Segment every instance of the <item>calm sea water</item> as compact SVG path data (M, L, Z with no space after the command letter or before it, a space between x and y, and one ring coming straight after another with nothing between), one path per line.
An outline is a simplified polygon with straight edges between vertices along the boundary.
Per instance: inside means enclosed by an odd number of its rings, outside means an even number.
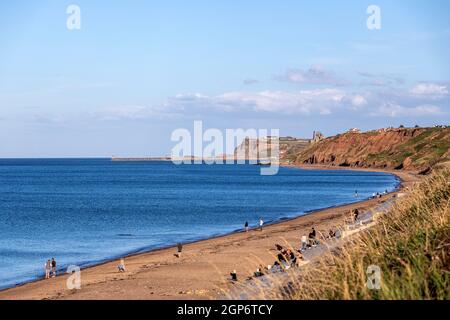
M169 162L112 162L108 159L5 159L0 162L0 287L5 287L42 277L45 259L55 257L61 269L72 264L85 266L126 254L209 237L241 229L246 221L255 226L260 216L267 222L301 215L312 210L348 203L367 198L375 192L391 191L397 187L399 181L390 174L349 171L318 171L281 168L277 176L259 176L259 167L250 165L188 165L176 166ZM354 195L356 189L360 196L357 200Z

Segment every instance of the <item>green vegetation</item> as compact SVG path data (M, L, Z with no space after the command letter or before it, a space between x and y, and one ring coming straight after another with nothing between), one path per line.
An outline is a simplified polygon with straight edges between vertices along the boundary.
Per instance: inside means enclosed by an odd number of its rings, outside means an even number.
M392 160L397 166L402 164L408 157L411 157L412 162L419 167L429 165L434 160L438 160L434 162L449 160L447 159L440 159L450 148L450 140L448 135L449 129L429 128L417 136L412 138L405 143L397 146Z

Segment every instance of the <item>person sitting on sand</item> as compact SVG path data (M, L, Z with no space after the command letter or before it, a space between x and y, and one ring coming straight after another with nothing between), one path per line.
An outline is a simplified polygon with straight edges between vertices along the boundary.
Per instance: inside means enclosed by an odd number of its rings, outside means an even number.
M287 265L290 257L289 252L291 250L283 248L283 246L276 244L275 246L276 248L279 252L277 256L278 261L284 265Z
M293 251L289 250L288 249L287 253L289 257L289 263L291 267L293 267L297 266L297 258Z
M50 259L48 259L44 266L45 272L45 279L49 279L50 277L51 267L51 263Z
M277 256L277 259L279 263L283 264L287 264L287 261L284 254L280 252Z
M336 235L335 230L334 232L331 228L329 231L329 238L331 239L336 237Z
M120 272L124 272L126 271L124 259L121 259L119 264L118 267L118 271Z
M270 270L271 273L277 273L283 271L283 270L279 262L277 261L275 261L271 269Z
M317 242L316 244L316 232L313 226L311 233L310 231L308 238L309 238L309 248L313 247L311 246L316 246Z
M261 263L258 268L259 268L260 272L264 275L265 268L264 267Z
M354 211L354 221L356 222L358 220L359 214L359 210L356 208Z
M290 251L289 249L287 250L283 250L277 257L280 263L284 268L289 269L291 265L290 256Z
M236 270L233 270L230 274L232 282L233 281L238 281L237 277L237 273Z
M301 247L300 251L303 252L307 249L307 238L304 234L301 238Z
M261 270L261 268L257 268L255 272L254 273L254 277L262 277L264 275Z
M286 257L286 255L287 249L286 249L280 245L276 245L277 250Z

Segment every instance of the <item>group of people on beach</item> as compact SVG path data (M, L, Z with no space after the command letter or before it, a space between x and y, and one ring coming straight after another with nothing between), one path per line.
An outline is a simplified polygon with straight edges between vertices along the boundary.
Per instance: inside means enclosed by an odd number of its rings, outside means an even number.
M380 198L384 195L388 194L388 190L387 189L382 193L379 192L373 193L371 198L373 199ZM355 190L355 197L357 198L359 197L358 190Z
M274 267L281 267L287 270L289 268L298 266L298 261L303 260L303 256L300 250L299 249L296 253L290 249L287 249L282 246L278 244L275 245L278 253L277 256L277 261L274 262ZM273 268L267 268L270 270Z
M261 217L259 220L258 226L258 230L261 231L263 230L264 221ZM244 225L244 229L246 233L247 232L250 230L248 221L246 221Z
M317 235L316 231L314 227L312 227L312 229L310 233L309 233L307 238L304 234L301 238L301 246L299 250L299 251L303 253L304 252L308 249L310 249L313 247L317 246L319 243L319 241L317 239Z
M282 272L291 268L299 266L299 261L304 260L303 254L307 249L311 249L321 243L317 239L317 232L313 226L307 238L304 234L301 238L300 248L294 252L293 250L285 248L278 244L275 245L277 252L277 260L271 265L264 267L261 265L257 268L253 275L255 277L261 277L267 274ZM51 277L56 277L57 273L56 268L56 260L53 258L45 263L45 279L49 279ZM125 272L126 269L123 257L117 267L119 272ZM177 253L174 255L180 259L183 247L183 246L180 242L177 245ZM357 222L359 215L359 211L357 208L352 211L353 217L353 221ZM336 232L330 229L330 230L326 238L331 239L337 236ZM258 226L258 230L263 231L264 220L260 217ZM232 280L237 282L237 273L235 269L230 274ZM249 224L247 220L244 225L245 232L249 232ZM355 195L357 195L357 191L355 191Z
M49 258L44 265L45 275L45 279L49 279L51 277L56 277L57 273L56 268L56 261L53 257L51 260Z
M254 277L260 277L266 274L272 274L282 272L291 268L299 266L299 261L303 260L303 256L299 251L295 252L292 250L284 247L278 244L275 245L275 246L278 253L276 262L274 261L273 265L268 265L265 269L261 265L254 274Z
M299 266L300 262L304 260L303 253L307 250L317 246L321 243L318 239L316 230L313 226L308 236L302 235L300 247L298 250L292 250L284 247L278 244L274 245L277 251L276 260L273 264L266 267L260 265L253 274L253 276L248 278L248 280L265 276L265 275L283 272L289 269ZM322 235L322 239L332 239L337 237L337 232L330 229L327 235ZM232 281L238 281L238 276L236 270L233 270L230 274Z
M302 234L301 239L300 248L295 252L289 249L283 248L281 245L277 244L275 246L278 252L277 255L277 260L271 265L269 265L265 268L260 265L253 274L254 278L261 277L267 274L281 272L299 265L299 261L304 260L303 255L305 251L317 246L321 243L318 239L316 230L313 226L308 236ZM337 238L341 236L340 230L335 231L331 228L328 233L322 234L320 238L325 240L329 240ZM360 217L360 212L358 207L351 212L353 222L357 222ZM237 281L237 274L235 269L230 273L232 281ZM245 230L248 231L248 221L245 224ZM357 191L355 191L355 195L357 195ZM261 223L261 230L262 228L262 221Z
M301 243L300 247L299 252L303 253L304 252L308 249L313 249L311 248L315 247L320 244L320 242L317 238L317 233L314 227L313 226L308 236L304 235L301 238ZM326 235L326 233L322 234L321 235L321 239L328 239L328 240L336 238L338 235L337 231L330 229Z
M277 251L277 260L271 265L264 267L261 265L257 268L253 275L253 277L249 277L249 279L262 277L266 275L271 274L282 272L291 268L299 266L299 261L303 260L303 256L299 249L297 252L295 252L289 248L285 248L277 243L275 247ZM236 270L233 270L230 274L232 281L238 281L238 278Z
M374 193L373 193L371 198L374 199L380 198L384 195L388 194L388 190L386 190L382 193L378 193L380 192Z

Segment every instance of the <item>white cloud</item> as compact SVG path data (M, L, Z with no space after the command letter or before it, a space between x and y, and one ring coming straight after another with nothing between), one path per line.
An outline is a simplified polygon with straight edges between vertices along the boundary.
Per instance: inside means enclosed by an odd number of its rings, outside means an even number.
M449 94L448 88L446 85L442 85L433 83L419 83L410 90L410 93L416 96L421 97L427 97L433 99L439 99Z
M199 107L205 112L213 111L226 112L274 112L288 114L330 114L332 110L341 107L347 101L352 101L352 97L346 95L346 93L338 89L313 89L315 90L287 91L272 91L250 92L238 91L225 93L214 96L208 96L200 94L195 94L179 95L169 100L165 107L175 110L192 111L199 111ZM362 103L358 98L356 103Z
M353 106L356 107L361 107L367 105L367 101L366 98L361 95L355 95L352 99L351 101Z
M379 116L398 117L402 116L405 117L426 116L430 116L444 114L439 107L431 105L423 105L415 107L404 107L399 105L395 103L384 103L379 109L369 115L374 116Z
M94 118L102 120L126 120L159 119L185 117L194 118L211 116L226 117L272 117L297 116L341 114L352 111L354 117L367 115L383 117L402 117L437 116L447 114L446 100L436 102L436 97L448 95L448 89L446 85L439 85L435 83L420 83L410 89L391 87L380 90L358 90L333 86L322 88L299 90L230 91L213 95L198 93L179 94L169 98L159 105L150 107L137 105L119 106L102 109L94 113ZM380 76L368 74L361 74L362 77L375 78ZM388 76L395 83L393 74ZM302 81L301 74L297 81ZM316 76L321 79L327 76Z

